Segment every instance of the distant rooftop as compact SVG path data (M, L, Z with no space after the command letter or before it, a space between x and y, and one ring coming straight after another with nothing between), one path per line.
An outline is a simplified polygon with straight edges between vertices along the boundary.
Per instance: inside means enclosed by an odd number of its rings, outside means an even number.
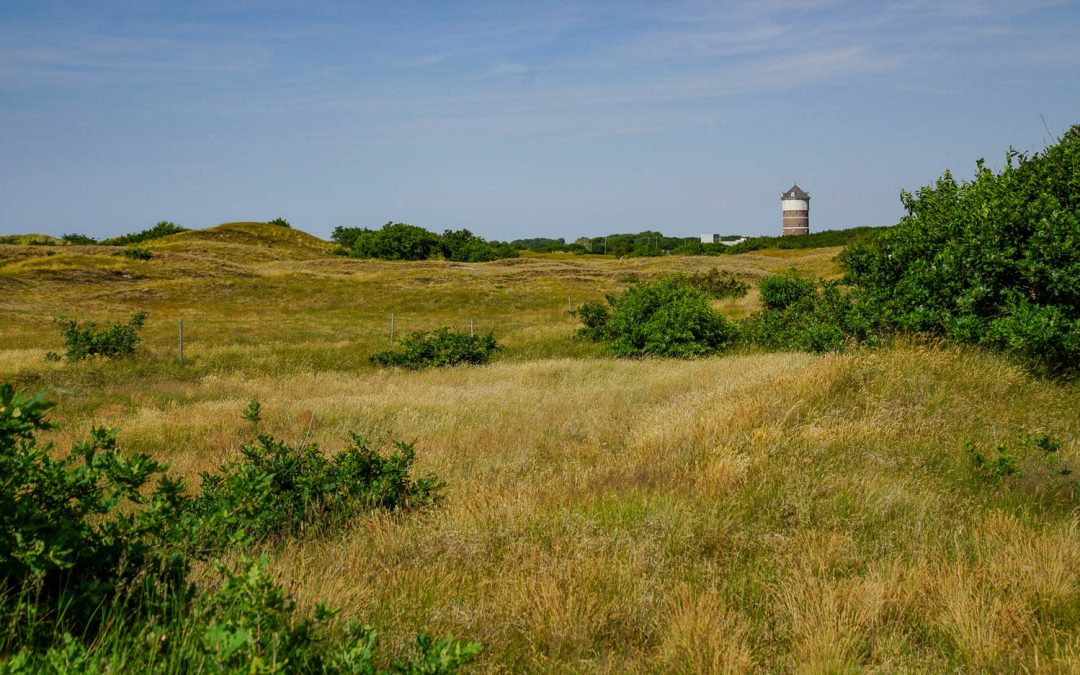
M794 185L782 195L782 199L809 199L811 196L797 185Z

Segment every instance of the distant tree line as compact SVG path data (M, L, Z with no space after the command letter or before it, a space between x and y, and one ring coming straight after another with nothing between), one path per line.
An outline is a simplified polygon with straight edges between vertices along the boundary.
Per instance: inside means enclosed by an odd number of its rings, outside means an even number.
M555 252L565 252L579 254L605 254L620 257L643 257L665 255L718 255L735 254L768 248L789 249L799 249L840 246L863 240L883 228L867 227L857 227L844 230L829 230L801 236L767 236L743 238L733 235L721 238L729 242L743 239L737 243L702 243L699 237L678 237L668 236L658 231L647 230L639 233L618 233L594 237L582 237L569 244L565 239L538 238L513 240L510 245L518 249L544 253Z
M403 223L389 222L377 230L357 227L335 227L331 239L339 245L340 254L358 258L372 258L388 260L425 260L439 257L456 262L485 262L503 258L512 258L520 256L518 250L507 243L496 241L487 241L465 229L444 231L441 235L421 227Z

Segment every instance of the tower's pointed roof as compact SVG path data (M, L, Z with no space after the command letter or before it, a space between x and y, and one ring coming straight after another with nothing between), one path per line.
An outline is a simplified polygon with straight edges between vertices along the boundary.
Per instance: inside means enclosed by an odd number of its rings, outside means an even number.
M787 191L782 195L782 199L809 199L810 195L795 184Z

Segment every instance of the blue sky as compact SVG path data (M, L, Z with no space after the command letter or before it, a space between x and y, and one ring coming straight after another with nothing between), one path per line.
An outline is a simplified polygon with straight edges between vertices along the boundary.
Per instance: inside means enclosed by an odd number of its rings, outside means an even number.
M1 0L0 16L0 232L76 232L104 236L139 230L165 218L189 227L284 216L295 226L325 237L335 225L378 226L391 219L438 229L463 226L489 238L592 235L650 228L679 236L708 232L776 235L780 226L779 194L795 180L812 194L812 229L893 224L902 212L898 193L928 183L947 168L969 177L979 156L998 166L1007 147L1037 151L1053 135L1080 121L1080 6L1076 3L985 0L869 2L764 0L745 2L258 2L253 0L88 2Z

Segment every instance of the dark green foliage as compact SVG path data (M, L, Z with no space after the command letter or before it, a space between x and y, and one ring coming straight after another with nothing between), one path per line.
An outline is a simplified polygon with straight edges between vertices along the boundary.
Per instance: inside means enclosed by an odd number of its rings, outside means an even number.
M268 221L268 224L274 225L287 228L291 228L290 223L286 219L278 217L272 220Z
M588 338L607 341L612 354L623 357L641 356L689 357L714 353L725 348L734 336L733 328L722 315L711 307L704 292L691 287L684 276L675 275L635 284L619 296L607 296L609 310L598 302L584 305L576 311L584 324L578 334Z
M759 284L760 300L765 309L781 310L815 297L818 285L817 281L801 278L793 269L788 272L764 277Z
M89 245L98 243L96 239L88 236L76 233L63 234L61 238L66 244L75 245Z
M841 259L849 282L857 287L861 302L879 312L883 320L898 329L944 336L958 341L994 347L1021 356L1049 372L1075 371L1080 365L1080 127L1072 127L1058 143L1031 157L1010 150L1003 170L995 174L980 161L974 180L957 182L948 171L932 185L902 196L907 214L897 226L868 241L847 248Z
M709 297L713 299L736 298L744 297L747 293L749 288L747 283L737 278L734 274L714 268L704 273L696 273L688 276L687 281L690 286L702 291Z
M406 336L401 342L400 349L378 352L370 356L370 361L375 364L385 366L398 366L410 369L465 364L486 364L499 348L492 334L471 335L463 331L457 331L448 327L441 327L433 331L416 331Z
M504 258L512 258L520 255L516 249L506 243L486 241L466 229L445 231L441 236L420 227L399 223L388 223L379 230L337 226L330 237L343 249L342 254L360 258L376 258L390 260L426 260L441 254L447 260L462 262L484 262Z
M135 260L145 261L153 258L153 253L149 250L145 248L131 247L116 251L111 255L126 257Z
M142 231L108 239L101 243L107 245L128 246L149 240L163 237L187 231L188 229L177 225L168 221L161 221L152 227Z
M838 351L851 344L876 340L877 328L874 318L865 314L838 282L800 278L793 269L785 273L767 276L760 281L759 290L763 309L739 322L740 337L745 342L773 349L796 350L815 352Z
M334 241L350 249L352 256L359 258L373 258L389 260L426 260L441 252L441 241L439 236L423 228L403 223L388 223L378 230L371 230L367 228L335 228L332 237Z
M594 341L603 341L607 336L607 324L611 315L610 299L608 302L592 301L584 303L572 313L581 320L583 326L577 330L578 336Z
M0 496L0 604L31 601L43 606L58 606L63 599L64 620L75 626L86 626L103 603L149 602L180 590L188 567L178 546L186 501L181 484L162 475L164 467L142 453L125 457L116 448L116 430L94 429L88 441L78 443L64 459L54 459L51 444L36 444L34 434L54 428L43 416L53 406L41 397L26 397L7 383L0 384L0 475L4 484ZM31 600L20 598L20 594L32 594ZM3 606L4 615L16 610Z
M503 258L511 258L520 257L518 251L511 246L500 242L488 242L473 234L467 229L459 230L446 230L441 237L441 253L447 260L465 262L485 262Z
M397 442L391 451L381 454L361 437L353 435L351 446L329 458L313 445L293 447L267 436L260 436L256 444L243 446L240 459L223 464L214 474L202 473L202 490L193 503L193 510L204 524L203 537L211 541L224 541L233 545L262 540L274 535L297 533L305 529L332 527L373 509L396 510L434 504L443 485L431 476L413 479L409 474L416 457L412 444Z
M77 444L64 459L56 459L51 445L38 443L35 434L55 428L44 417L52 405L40 396L30 397L0 383L0 659L0 673L75 672L378 672L377 637L372 629L353 622L340 631L327 622L337 613L320 605L309 615L300 614L288 594L265 574L265 560L218 566L219 582L197 593L190 576L193 562L221 557L228 543L247 547L259 537L330 523L377 508L395 509L432 502L440 486L433 478L411 480L412 447L401 443L385 457L356 437L352 447L330 461L313 449L294 449L268 438L207 480L209 492L187 498L183 482L170 479L162 466L145 455L123 455L116 447L116 431L94 430L89 441ZM412 658L392 664L389 672L450 673L474 658L480 646L420 636Z
M132 355L139 340L138 330L142 328L147 316L146 312L136 312L126 324L114 324L107 321L99 330L95 322L81 324L74 319L59 316L56 321L61 328L65 344L67 361L75 361L98 355L108 358Z

